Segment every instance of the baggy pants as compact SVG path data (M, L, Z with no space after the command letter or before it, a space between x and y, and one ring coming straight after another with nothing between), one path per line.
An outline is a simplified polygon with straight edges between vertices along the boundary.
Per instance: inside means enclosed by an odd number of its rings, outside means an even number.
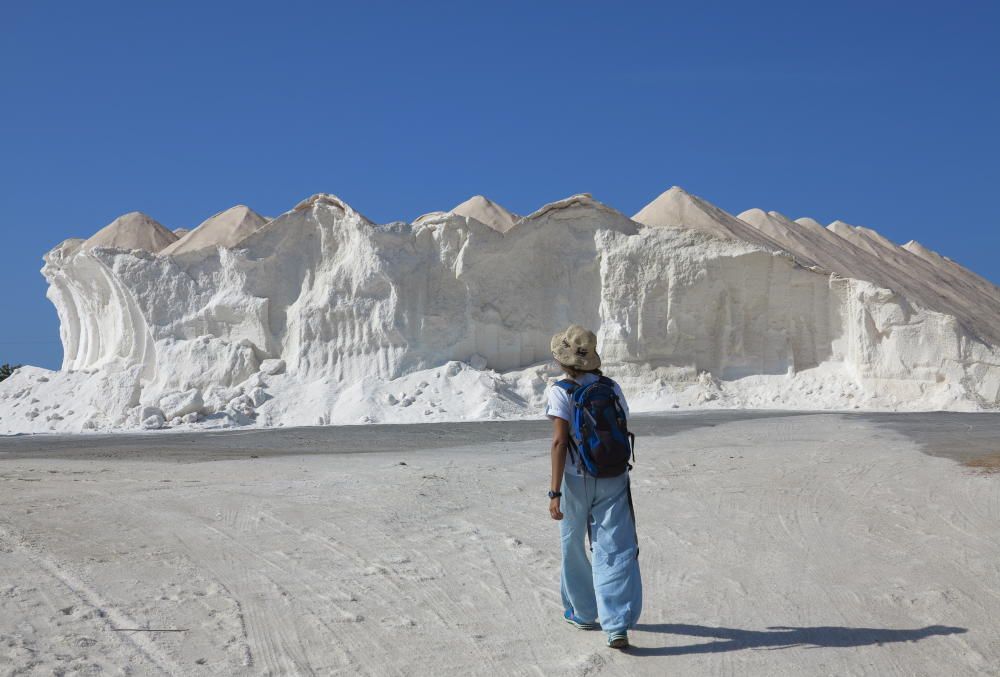
M562 547L561 595L564 609L571 610L579 619L590 622L599 619L603 630L608 633L630 629L638 622L642 607L642 588L634 521L628 498L628 472L617 477L601 478L564 474L560 508L564 515L560 524ZM592 561L587 558L587 529L591 529Z

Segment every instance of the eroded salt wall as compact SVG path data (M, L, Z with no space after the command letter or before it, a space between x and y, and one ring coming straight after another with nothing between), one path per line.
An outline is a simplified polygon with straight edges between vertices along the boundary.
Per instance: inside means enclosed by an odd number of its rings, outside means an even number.
M596 329L606 365L639 395L662 391L663 384L722 382L732 390L751 377L795 379L804 374L824 374L829 407L851 404L828 393L837 389L873 406L995 408L1000 400L1000 356L995 345L952 315L871 281L830 273L763 240L751 243L698 228L644 226L584 195L551 204L500 231L468 216L442 211L411 223L374 224L334 196L319 195L261 227L232 248L217 247L167 256L134 250L82 247L80 240L69 240L48 253L43 271L60 318L65 373L115 380L117 396L105 407L96 396L85 422L96 428L168 420L180 411L190 423L213 414L251 423L258 410L272 411L267 422L279 424L291 405L272 400L310 395L333 412L340 395L359 382L386 383L457 361L510 374L511 399L529 413L540 392L537 372L525 377L531 384L513 384L524 370L549 360L549 336L573 321ZM9 428L20 413L9 410L15 383L0 392L0 407ZM774 406L806 406L781 393ZM82 425L78 416L58 419L53 427ZM269 395L269 377L284 384Z

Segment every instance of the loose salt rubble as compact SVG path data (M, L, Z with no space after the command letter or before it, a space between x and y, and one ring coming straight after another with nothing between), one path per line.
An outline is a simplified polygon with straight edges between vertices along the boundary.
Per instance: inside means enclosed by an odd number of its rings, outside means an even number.
M204 404L201 392L197 389L191 389L187 391L167 394L160 398L159 403L159 407L165 418L169 419L180 418L192 413L196 414L202 411Z
M260 369L261 373L269 375L277 375L283 373L286 366L284 360L278 359L266 359L261 362Z
M676 187L663 194L631 219L585 195L576 195L521 218L481 196L409 223L374 224L334 195L316 195L269 222L242 206L212 217L181 239L142 213L126 214L88 240L68 239L46 254L44 271L60 320L65 357L61 372L24 367L0 385L0 433L169 427L465 420L538 416L547 385L558 376L550 361L548 341L554 331L574 321L597 329L606 372L620 381L636 412L698 407L995 409L1000 403L1000 288L914 242L900 248L870 229L790 218L753 209L736 217ZM54 404L73 401L73 408L55 414Z

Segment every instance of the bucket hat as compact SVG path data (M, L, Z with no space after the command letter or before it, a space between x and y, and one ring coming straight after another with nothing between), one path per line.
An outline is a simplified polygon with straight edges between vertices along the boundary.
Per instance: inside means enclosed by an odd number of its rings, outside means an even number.
M555 334L551 340L550 347L553 356L560 364L584 371L588 371L599 368L601 363L600 357L597 352L597 338L594 333L578 325L571 325L565 331Z

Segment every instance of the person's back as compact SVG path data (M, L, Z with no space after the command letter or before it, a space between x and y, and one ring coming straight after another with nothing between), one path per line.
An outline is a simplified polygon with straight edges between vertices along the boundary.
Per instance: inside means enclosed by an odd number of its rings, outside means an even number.
M566 621L582 629L596 629L600 625L607 635L609 647L623 648L628 646L626 631L635 626L641 613L642 589L638 561L638 548L629 482L629 465L615 476L595 476L587 471L587 464L573 448L571 429L575 405L571 394L577 388L563 383L549 388L546 415L553 421L552 472L550 493L550 516L561 521L562 559L561 593ZM595 334L575 325L553 337L551 345L553 356L571 381L583 389L602 379ZM629 412L626 399L617 383L610 382L625 417ZM587 561L586 540L591 540L592 558Z
M558 380L549 395L546 413L550 418L554 416L569 421L571 433L571 446L567 471L576 474L588 473L596 477L616 476L625 471L632 454L632 437L627 428L628 406L620 385L598 371L584 372Z

